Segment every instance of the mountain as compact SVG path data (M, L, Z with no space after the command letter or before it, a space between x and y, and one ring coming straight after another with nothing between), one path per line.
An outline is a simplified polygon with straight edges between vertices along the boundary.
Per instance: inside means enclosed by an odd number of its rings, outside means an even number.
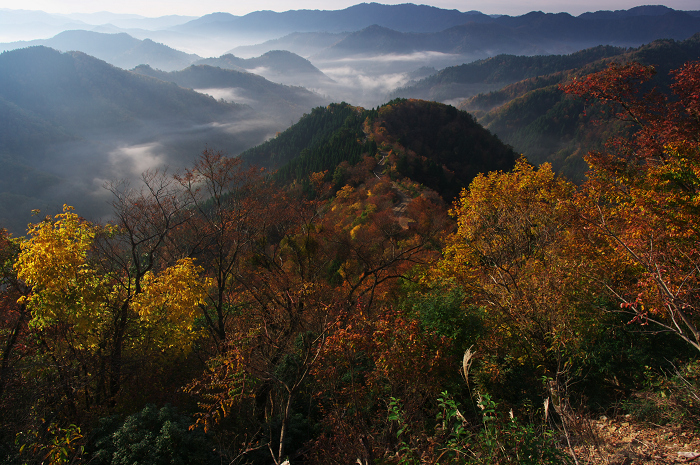
M237 56L246 57L254 57L275 50L284 50L292 52L304 57L308 57L320 52L346 37L349 33L310 32L304 33L296 32L276 39L271 39L260 44L239 46L230 50L229 53Z
M272 81L284 84L308 87L316 87L320 85L332 83L333 81L306 59L292 52L280 50L272 50L258 57L245 59L229 54L223 55L217 58L210 58L199 60L194 64L214 66L221 68L242 71L249 71L262 76Z
M495 170L509 170L515 161L515 152L478 124L470 114L440 103L397 99L374 110L367 110L343 103L315 109L290 128L263 144L242 153L241 157L252 163L277 169L276 178L283 183L308 181L308 175L314 172L328 171L327 176L339 188L343 186L345 179L352 176L352 166L361 162L364 156L374 157L380 164L385 174L407 177L437 191L449 202L479 173Z
M183 69L201 58L197 55L184 53L153 41L149 39L139 40L125 33L110 34L81 30L73 30L63 32L49 39L38 40L0 44L0 50L12 50L32 46L42 45L61 51L79 51L103 60L113 65L126 69L130 69L141 64L147 64L156 68L168 71Z
M674 11L673 9L662 5L645 5L631 8L628 10L600 11L583 13L577 17L588 20L605 19L615 19L626 18L634 16L660 16Z
M99 25L103 26L108 24L116 27L125 29L134 28L153 30L164 29L179 25L197 19L197 16L168 15L157 17L145 17L140 15L128 14L116 14L108 12L97 12L95 13L76 13L65 15L65 17L91 25Z
M501 55L461 65L445 68L419 81L398 89L391 93L392 98L418 98L445 102L450 101L458 101L478 94L500 89L506 85L530 78L581 67L600 59L621 55L628 51L625 47L599 46L566 55L545 55L531 56Z
M384 5L376 3L363 3L340 10L292 10L279 13L271 11L258 11L242 16L236 16L224 13L216 13L205 16L174 28L175 30L208 34L214 33L259 34L272 34L277 37L295 32L340 32L355 31L374 24L404 32L434 32L443 30L453 26L476 21L487 21L491 18L479 12L461 12L457 10L447 10L425 5L416 5L408 3L400 5Z
M609 136L621 125L614 120L601 125L593 125L592 121L601 116L595 107L584 107L584 102L564 94L558 87L575 77L580 79L591 73L605 69L611 61L621 63L636 61L646 65L653 65L657 72L653 84L665 88L670 82L669 71L678 68L688 61L696 61L700 55L700 33L684 41L659 40L621 54L597 60L577 68L527 78L509 85L499 90L474 96L460 103L459 108L474 113L483 125L516 150L526 155L532 163L552 162L555 169L575 180L582 180L587 167L582 157L590 150L601 148Z
M80 52L61 53L45 46L0 53L0 162L4 168L0 172L0 222L16 232L22 232L32 209L39 208L47 212L60 211L59 201L79 205L86 216L97 218L108 212L103 182L114 179L137 179L145 169L187 166L206 145L223 149L232 155L258 144L287 126L275 122L246 106L226 103L176 85L120 69Z
M33 12L3 11L0 15L0 41L6 31L32 30L34 24L56 29L89 29L107 33L127 32L133 37L164 43L179 50L206 56L217 56L228 52L245 57L257 56L272 50L287 50L308 58L313 56L342 58L362 53L356 46L366 39L367 34L351 37L349 43L337 44L344 34L356 33L373 26L405 34L400 40L384 40L384 47L374 47L379 54L394 54L406 49L411 52L457 54L449 63L423 62L428 66L449 66L501 54L564 54L598 45L636 46L661 38L686 39L699 30L700 13L677 11L663 6L646 6L623 10L586 13L576 17L565 13L553 14L534 12L519 16L496 15L491 16L475 11L464 12L414 4L388 5L363 3L340 10L292 10L284 12L258 11L242 16L225 13L214 13L182 23L188 17L145 18L104 13L61 17ZM186 66L162 65L142 60L119 66L132 67L140 63L168 70L182 69ZM378 36L374 30L374 38L386 37L390 32ZM303 36L309 33L318 36Z
M502 16L486 22L473 22L449 28L439 32L421 33L396 31L376 24L351 34L315 56L311 59L337 59L360 55L377 55L434 52L483 58L500 54L530 55L568 53L598 45L637 46L662 38L683 40L700 31L700 18L679 11L671 11L663 15L647 16L635 15L611 19L584 19L564 13L550 14L535 12L516 17Z
M0 41L30 40L39 37L46 37L51 36L66 30L88 28L89 25L79 20L57 15L53 15L42 11L20 10L0 8Z
M291 51L310 59L317 67L319 60L339 59L360 55L378 55L427 52L457 55L451 65L502 54L564 54L599 45L638 46L660 38L686 39L700 30L700 17L692 12L683 12L664 7L642 7L621 11L588 13L576 17L565 13L553 14L534 12L519 16L490 16L477 12L462 12L414 4L386 5L372 3L356 5L342 10L291 10L286 12L258 11L241 17L219 12L174 27L169 30L218 41L223 37L248 43L230 50L237 56L252 56L276 49ZM314 37L303 34L325 34L314 44ZM252 46L251 40L268 42ZM333 37L342 33L347 37Z
M274 83L262 77L255 74L206 65L193 65L181 71L165 72L153 69L145 64L132 70L136 73L156 78L166 82L173 82L182 87L193 89L235 103L243 103L275 120L282 124L297 120L305 113L318 106L329 104L327 100L316 94L300 87L292 87Z

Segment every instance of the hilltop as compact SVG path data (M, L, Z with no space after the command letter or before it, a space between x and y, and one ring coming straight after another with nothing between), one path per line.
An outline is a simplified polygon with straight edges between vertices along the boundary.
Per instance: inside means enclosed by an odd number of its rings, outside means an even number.
M306 182L309 173L327 171L337 189L341 187L348 176L348 168L367 156L382 160L381 171L389 176L409 178L439 192L449 202L479 173L495 170L509 170L515 159L514 151L480 126L470 114L441 103L413 100L397 99L375 109L368 110L343 103L315 109L290 128L263 144L242 153L241 157L249 162L278 170L276 177L286 183L293 181Z
M523 56L501 55L467 64L445 68L434 74L395 91L391 96L433 99L448 102L474 115L480 123L534 163L552 162L556 170L580 182L587 168L582 157L590 150L599 149L616 127L614 122L596 127L587 123L602 116L589 108L587 114L583 116L584 104L560 91L559 86L575 78L581 78L606 68L610 63L625 63L633 61L655 66L657 72L656 85L668 84L668 71L700 57L700 33L684 41L660 40L635 48L599 46L566 55Z

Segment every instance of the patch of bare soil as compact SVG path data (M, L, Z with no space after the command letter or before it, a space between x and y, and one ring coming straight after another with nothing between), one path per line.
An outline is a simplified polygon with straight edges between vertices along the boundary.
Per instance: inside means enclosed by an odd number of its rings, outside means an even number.
M628 415L610 419L602 416L599 420L587 421L583 431L579 428L580 437L585 440L573 446L580 464L633 465L678 464L685 463L700 464L700 435L696 432L698 428L676 425L660 426L635 421Z

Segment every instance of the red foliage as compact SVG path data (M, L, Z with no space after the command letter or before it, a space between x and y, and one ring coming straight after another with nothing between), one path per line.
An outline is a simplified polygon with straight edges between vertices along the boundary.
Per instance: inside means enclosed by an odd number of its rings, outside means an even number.
M654 69L640 64L612 65L607 69L564 87L567 92L613 104L618 117L632 123L630 136L619 136L609 141L606 151L590 153L587 159L591 167L585 193L592 202L588 211L583 213L591 228L608 247L601 268L621 267L621 273L635 277L625 284L608 285L609 289L624 303L620 310L633 314L633 322L653 323L675 333L700 351L700 333L697 322L700 294L700 225L698 221L700 190L700 62L692 62L671 73L675 82L667 94L645 89L645 83L654 75Z

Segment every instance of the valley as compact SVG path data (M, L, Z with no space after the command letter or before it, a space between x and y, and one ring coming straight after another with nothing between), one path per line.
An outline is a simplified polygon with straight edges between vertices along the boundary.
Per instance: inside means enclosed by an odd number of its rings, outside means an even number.
M532 464L571 465L694 463L700 456L700 11L678 8L660 5L584 12L481 13L427 5L366 3L326 10L310 9L213 12L152 17L120 12L55 13L0 8L0 449L0 465L182 463L248 465Z

